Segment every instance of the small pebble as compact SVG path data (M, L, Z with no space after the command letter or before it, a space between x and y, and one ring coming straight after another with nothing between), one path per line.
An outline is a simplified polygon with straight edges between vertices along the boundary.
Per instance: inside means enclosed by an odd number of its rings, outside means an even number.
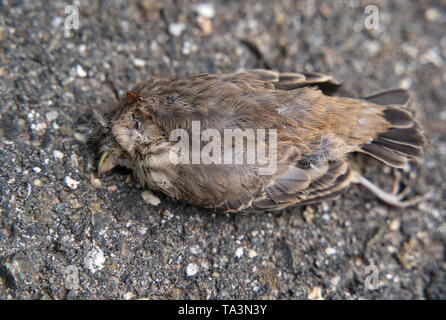
M64 21L64 19L63 18L59 16L56 16L50 20L52 21L50 22L52 27L54 28L58 28Z
M392 254L396 252L397 251L395 247L393 246L387 246L386 248L388 252Z
M31 120L35 119L38 114L36 114L35 110L31 110L31 111L27 113L27 117L30 121Z
M430 21L434 21L438 20L441 16L441 13L435 8L431 8L433 7L429 8L425 11L425 18Z
M321 203L322 209L323 212L328 212L330 210L330 206L327 202L323 202Z
M84 70L82 66L78 64L76 67L76 71L78 76L81 78L85 78L87 76L87 72Z
M86 54L87 46L84 44L80 44L78 47L78 51L81 55L85 55Z
M117 190L119 188L115 185L110 185L112 186L107 187L107 189L109 192L113 192Z
M203 17L208 19L212 19L215 15L215 11L214 4L210 3L199 3L194 6L194 10L198 13L197 14Z
M124 294L124 299L126 300L130 300L136 297L136 295L132 292L128 292Z
M164 210L162 213L162 214L165 218L170 219L174 216L169 210Z
M370 56L375 56L381 49L381 45L378 41L368 40L369 41L365 41L363 46Z
M249 249L247 254L249 258L255 258L257 255L256 251L252 250L253 249Z
M66 176L64 180L65 183L70 189L75 190L77 189L80 182L73 179L69 176Z
M441 55L437 49L438 48L431 48L425 53L420 57L421 62L427 64L427 63L431 63L440 68L442 66L443 62Z
M186 28L186 26L185 24L181 22L176 22L178 23L173 23L169 24L168 31L169 29L169 33L176 37L179 37L183 32Z
M412 79L408 77L403 78L400 82L399 85L399 87L400 87L407 90L408 89L410 89L412 85Z
M86 143L88 139L87 136L84 135L80 133L76 132L73 135L76 140L83 143Z
M141 197L142 195L143 200L147 203L153 206L156 206L160 204L161 200L155 195L150 191L147 190L147 191L142 192Z
M71 164L73 167L78 168L79 166L79 160L78 156L74 153L72 155L71 153L70 160Z
M305 222L310 223L311 223L314 217L314 209L310 206L308 206L304 209L303 214L303 215Z
M307 296L308 299L313 300L324 300L322 296L322 288L320 287L313 287L310 291Z
M52 121L56 120L58 116L58 112L56 111L50 111L45 114L45 117L47 121Z
M94 247L91 251L88 252L84 259L84 263L87 269L88 269L93 273L102 269L104 265L105 259L103 251L99 248L98 247Z
M390 228L392 231L396 231L400 229L400 221L398 219L394 219L390 224Z
M146 61L142 59L136 58L135 59L134 57L133 62L136 67L144 67L146 65Z
M45 131L47 127L47 124L43 122L42 122L35 124L31 124L31 129L38 133L41 133Z
M331 279L330 280L330 284L335 287L339 284L341 279L340 276L336 276Z
M191 263L187 265L186 270L186 274L188 277L192 277L196 275L198 271L198 266L196 264L192 263Z
M36 173L40 173L41 172L41 168L37 167L33 167L32 170Z
M57 150L54 150L53 153L54 158L57 160L62 160L64 156L64 155L61 151Z
M240 247L236 249L235 256L236 258L240 258L244 253L244 248L242 247Z
M187 55L191 53L191 49L192 45L190 41L185 41L183 44L182 49L182 53L185 55Z
M102 185L102 184L101 180L97 178L93 175L91 175L91 179L90 179L92 186L96 188L100 188Z
M200 16L200 17L197 18L197 23L202 31L204 35L208 35L212 33L212 24L211 20Z
M336 254L337 252L337 250L336 249L331 247L327 247L325 251L326 254L330 256Z

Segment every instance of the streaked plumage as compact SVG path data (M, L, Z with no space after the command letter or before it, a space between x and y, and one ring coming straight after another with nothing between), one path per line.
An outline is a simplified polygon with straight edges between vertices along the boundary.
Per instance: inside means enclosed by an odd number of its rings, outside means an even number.
M106 157L101 158L99 168L100 174L118 165L130 168L136 179L143 187L162 192L171 197L194 205L216 209L220 211L237 211L254 212L281 209L294 204L304 204L334 199L353 182L364 183L359 174L351 170L347 155L353 152L363 152L393 167L400 168L409 160L420 155L424 140L419 127L408 108L409 94L403 89L391 90L362 99L329 96L340 84L331 77L313 73L281 73L265 70L253 70L248 72L220 75L204 74L184 79L153 79L135 86L118 104L111 114L98 118L99 125L96 137L101 152L106 152ZM256 165L182 164L174 165L169 161L168 152L174 143L168 141L170 131L181 128L190 132L192 120L200 120L202 130L210 128L220 131L231 128L250 129L278 129L278 168L274 175L260 176ZM403 206L410 203L400 201L395 195L389 203Z

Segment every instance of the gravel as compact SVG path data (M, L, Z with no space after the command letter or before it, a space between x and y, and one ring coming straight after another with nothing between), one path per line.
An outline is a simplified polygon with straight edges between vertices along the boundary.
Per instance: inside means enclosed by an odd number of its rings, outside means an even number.
M446 299L445 220L446 133L444 123L446 92L446 1L374 1L379 9L379 29L364 29L365 5L360 1L206 1L194 2L142 0L132 1L73 1L80 14L79 30L65 30L65 1L2 0L0 4L0 209L0 299L388 299ZM265 66L284 71L319 71L343 80L342 95L361 96L392 87L403 86L413 91L415 106L429 142L422 160L405 169L402 180L417 193L433 192L428 200L414 208L397 209L384 206L361 188L354 186L338 201L256 215L222 215L176 202L157 194L159 202L156 206L122 169L98 179L96 172L97 155L86 147L85 142L90 132L93 109L106 109L135 84L154 76L184 76L202 73L230 72ZM357 156L357 163L367 176L381 185L390 185L391 172L373 160ZM377 266L377 288L367 287L370 265Z

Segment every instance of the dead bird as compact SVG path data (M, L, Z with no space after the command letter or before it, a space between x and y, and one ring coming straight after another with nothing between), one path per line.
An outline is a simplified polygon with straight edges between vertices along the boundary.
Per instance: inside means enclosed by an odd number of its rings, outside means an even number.
M291 205L300 205L335 199L352 183L359 183L375 194L381 200L393 206L404 207L418 203L423 197L404 200L405 193L398 194L397 187L392 193L385 192L352 168L348 155L355 152L367 154L394 168L401 168L410 160L419 157L425 142L421 129L408 105L410 101L410 94L404 89L389 90L360 99L330 96L341 84L332 77L316 73L280 73L268 70L256 69L244 72L218 75L203 74L187 78L156 78L137 85L122 98L114 109L104 116L97 114L97 128L93 140L102 155L98 167L99 175L119 166L129 168L140 185L193 205L229 212L257 212L279 210ZM199 123L200 130L223 135L228 129L253 130L274 130L277 139L265 142L267 146L273 145L276 158L274 171L269 174L260 174L266 163L244 161L240 163L171 161L172 149L178 142L171 139L172 131L180 130L187 135L193 135L194 123ZM236 142L232 141L221 148L212 148L214 159L222 159L225 151L235 151ZM189 161L194 152L191 146L185 159ZM250 148L243 142L242 152Z

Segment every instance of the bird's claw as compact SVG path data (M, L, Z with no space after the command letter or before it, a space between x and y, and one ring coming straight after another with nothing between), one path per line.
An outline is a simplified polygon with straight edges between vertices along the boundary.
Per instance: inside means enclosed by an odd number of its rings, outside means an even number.
M430 196L431 192L405 200L402 200L409 194L410 190L408 187L404 188L400 193L399 190L399 173L394 174L394 180L392 185L392 189L390 193L383 190L364 177L360 173L356 172L354 174L353 182L360 184L366 188L382 201L389 205L400 208L404 208L416 205Z

